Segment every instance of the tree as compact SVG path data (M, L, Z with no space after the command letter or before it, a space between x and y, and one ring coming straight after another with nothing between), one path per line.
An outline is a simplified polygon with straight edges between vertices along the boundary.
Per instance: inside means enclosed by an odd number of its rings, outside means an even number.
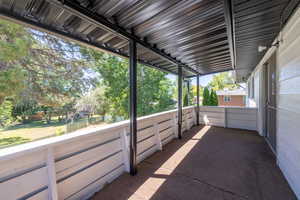
M82 53L88 61L90 59L90 66L92 66L94 70L100 74L102 80L101 82L105 87L105 95L110 104L110 113L114 119L120 117L126 120L129 116L129 80L128 61L124 59L97 51L92 49L82 48ZM137 112L138 116L141 116L169 109L173 105L171 83L166 77L166 73L139 64L137 67L137 99Z
M0 127L4 127L8 124L13 120L12 117L13 106L11 101L9 100L5 100L0 106Z
M205 86L203 93L203 101L202 102L203 106L209 106L210 104L210 93L208 88L206 87Z
M33 99L37 106L43 110L47 121L51 121L51 116L56 112L60 112L62 107L66 108L76 99L88 91L97 84L97 77L93 75L93 72L87 67L86 62L81 55L80 50L80 46L74 43L65 41L54 36L3 20L0 20L0 105L7 98L11 98L16 105L26 105L26 110L28 105L26 100ZM22 106L20 108L22 118L27 117L23 114L28 114L29 110L24 111L24 107ZM18 111L18 107L14 110Z
M194 85L193 84L192 89L193 96L197 96L197 87L198 86ZM201 86L199 86L199 96L203 96L204 88Z
M0 89L0 105L6 98L12 98L14 105L14 116L20 116L24 120L37 109L44 112L45 120L50 124L52 115L58 115L60 119L63 113L69 114L64 109L72 109L76 102L82 106L87 101L86 106L89 106L89 110L100 109L102 113L106 113L108 109L110 114L114 117L128 118L129 99L128 66L128 61L124 59L81 46L74 43L65 41L54 36L9 22L0 19ZM170 81L166 77L166 73L142 65L138 65L138 101L137 110L139 116L161 111L171 108L174 103L172 99L172 86ZM93 91L100 86L100 82L105 86L104 90L101 94L105 96L105 100L109 102L109 105L105 105L105 109L94 107L101 105L98 94L96 101Z
M0 20L0 104L2 104L6 97L14 97L17 93L21 91L24 86L23 80L25 79L24 72L21 67L20 63L18 63L15 61L24 58L28 55L28 47L31 41L30 38L26 37L26 32L24 28L16 24L8 22L4 20Z
M183 107L188 106L189 105L188 100L188 94L185 94L183 98Z
M211 90L209 100L210 107L211 106L218 106L218 100L217 96L216 91L215 92L212 88Z
M88 118L92 117L92 115L97 114L99 114L103 116L108 112L109 108L109 104L106 98L105 99L104 90L105 88L99 86L99 87L91 91L90 93L83 96L79 99L78 100L75 105L76 113L83 112L89 113L88 114Z
M22 122L24 123L28 122L30 116L34 114L40 110L42 108L40 108L35 100L31 98L26 98L22 97L24 98L18 99L19 100L14 102L12 113L12 115L16 120L19 116L20 117Z
M209 87L210 88L215 90L216 91L226 89L224 88L233 89L238 88L238 86L239 85L235 84L234 77L233 77L231 72L222 72L224 73L219 73L213 76L213 78L208 85Z

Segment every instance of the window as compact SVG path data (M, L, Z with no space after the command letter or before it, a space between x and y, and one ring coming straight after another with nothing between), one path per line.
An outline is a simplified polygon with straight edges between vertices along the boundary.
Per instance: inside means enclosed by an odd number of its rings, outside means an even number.
M231 101L231 97L229 96L224 96L224 102L230 102Z

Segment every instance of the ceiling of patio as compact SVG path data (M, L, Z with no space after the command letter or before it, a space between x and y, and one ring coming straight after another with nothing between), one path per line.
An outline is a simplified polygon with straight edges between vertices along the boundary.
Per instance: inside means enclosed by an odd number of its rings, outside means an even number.
M0 0L0 15L55 34L124 57L128 57L128 38L137 40L139 62L168 72L177 74L177 64L183 67L183 75L187 77L199 74L207 74L235 69L237 73L237 80L243 80L256 65L264 54L257 52L258 45L270 45L277 35L280 29L281 15L289 16L299 1L287 0L182 0L76 0Z
M299 0L234 0L233 8L234 7L235 33L236 64L236 75L237 81L241 82L247 78L265 54L265 52L258 52L258 45L270 47L284 25L296 7L299 6Z

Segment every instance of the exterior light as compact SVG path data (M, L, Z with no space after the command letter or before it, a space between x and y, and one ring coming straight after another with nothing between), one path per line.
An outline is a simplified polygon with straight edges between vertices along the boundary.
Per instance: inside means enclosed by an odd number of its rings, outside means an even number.
M262 52L266 50L267 48L268 47L259 45L258 48L258 52Z

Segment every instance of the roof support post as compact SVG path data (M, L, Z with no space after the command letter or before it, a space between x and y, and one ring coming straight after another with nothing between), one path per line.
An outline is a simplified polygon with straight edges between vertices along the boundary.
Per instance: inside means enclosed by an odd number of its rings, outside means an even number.
M190 81L188 78L187 83L187 95L186 93L187 97L187 106L189 106L190 96L189 97L190 91Z
M199 120L200 118L199 119L200 105L200 100L199 102L200 96L199 98L200 94L200 90L199 92L200 88L200 83L199 78L200 80L200 76L201 75L197 74L197 101L196 116L197 121L196 123L198 127L200 124Z
M129 76L130 82L129 81L130 86L130 173L133 177L137 172L136 160L137 148L137 56L136 43L134 40L130 40L129 48L130 54L129 65L129 72L130 78Z
M182 130L181 132L182 126L182 68L179 64L178 67L178 138L181 139L182 137Z

